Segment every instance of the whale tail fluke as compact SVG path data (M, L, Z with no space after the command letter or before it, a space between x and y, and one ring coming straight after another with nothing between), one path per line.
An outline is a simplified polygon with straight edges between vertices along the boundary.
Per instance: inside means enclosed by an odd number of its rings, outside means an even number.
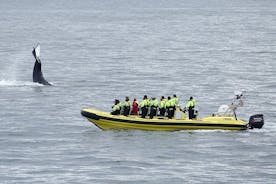
M40 44L37 44L37 46L33 48L32 53L36 61L35 62L33 70L33 82L35 82L45 85L51 85L48 81L44 79L41 67L40 52Z
M34 47L32 52L34 57L35 57L36 61L37 59L40 60L40 44L39 43L35 46L37 47Z

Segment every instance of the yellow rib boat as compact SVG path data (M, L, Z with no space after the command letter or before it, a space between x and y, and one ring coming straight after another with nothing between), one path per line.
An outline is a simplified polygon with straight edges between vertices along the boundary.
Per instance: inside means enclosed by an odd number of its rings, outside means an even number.
M212 116L207 117L200 119L188 119L184 116L177 118L169 119L166 117L161 117L157 116L152 119L146 118L142 118L138 116L134 116L112 115L110 113L88 108L81 109L81 115L87 118L87 119L101 129L105 130L114 129L116 130L134 129L140 130L163 131L192 130L202 129L209 130L217 129L228 130L244 130L250 128L260 128L264 125L263 115L259 114L250 117L249 123L242 120L237 119L234 117Z

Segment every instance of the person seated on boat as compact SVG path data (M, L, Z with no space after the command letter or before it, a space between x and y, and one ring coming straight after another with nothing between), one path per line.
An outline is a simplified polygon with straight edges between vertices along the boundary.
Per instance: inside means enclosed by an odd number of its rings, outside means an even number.
M144 118L145 118L148 112L148 107L147 109L148 104L148 100L147 95L144 95L142 102L140 102L139 106L141 109L141 117Z
M125 116L128 116L130 112L130 106L131 104L129 100L129 97L125 97L125 102L122 104L123 110L122 114Z
M112 111L111 114L114 115L119 115L121 110L121 105L119 100L115 99L114 104L112 107Z
M139 104L137 100L136 99L135 97L132 104L131 116L132 115L138 115L138 104Z
M158 100L154 97L153 97L150 102L150 119L152 119L155 115L156 117L158 105Z
M193 119L194 117L194 111L195 105L195 101L192 96L191 96L189 101L187 103L185 107L186 110L188 110L189 118L189 119Z
M166 105L166 100L164 96L161 96L160 102L159 105L159 116L165 116L166 109L165 106L166 108L165 103Z

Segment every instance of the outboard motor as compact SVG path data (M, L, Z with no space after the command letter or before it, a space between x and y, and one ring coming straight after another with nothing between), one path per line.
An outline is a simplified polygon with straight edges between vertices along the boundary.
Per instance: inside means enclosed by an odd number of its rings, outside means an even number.
M262 128L263 124L264 126L264 121L263 114L258 114L250 116L248 125L250 129L256 128L260 128L258 129Z

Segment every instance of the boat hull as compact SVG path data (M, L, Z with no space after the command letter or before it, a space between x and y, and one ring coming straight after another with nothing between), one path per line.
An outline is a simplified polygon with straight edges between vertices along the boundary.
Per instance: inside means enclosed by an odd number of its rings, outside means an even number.
M132 116L112 115L109 113L91 109L82 109L81 114L85 117L91 122L101 129L105 130L114 129L120 130L133 129L141 130L160 131L166 131L189 130L196 130L200 129L211 130L217 129L226 130L243 130L247 129L247 124L243 121L239 120L229 117L209 117L201 119L196 120L182 119L177 119L157 118L149 119L145 118L141 118L137 116Z

